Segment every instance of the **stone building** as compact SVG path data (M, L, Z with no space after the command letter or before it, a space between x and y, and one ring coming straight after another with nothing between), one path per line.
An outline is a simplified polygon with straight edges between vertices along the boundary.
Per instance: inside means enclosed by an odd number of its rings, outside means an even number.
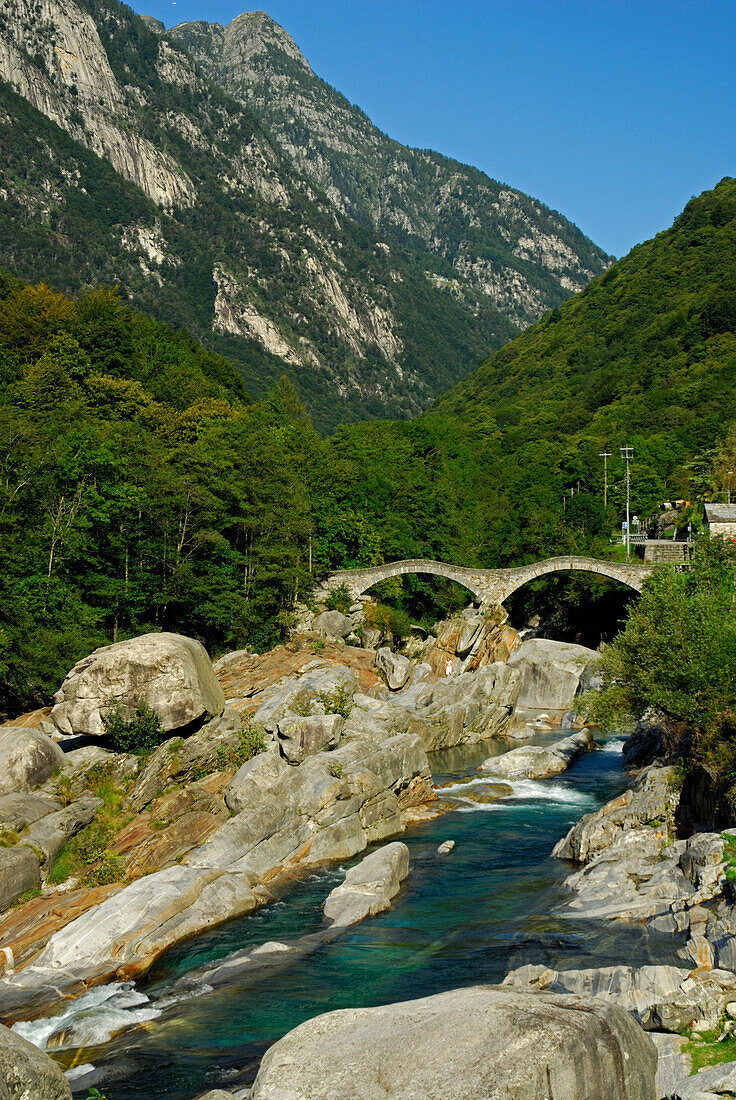
M705 523L707 528L712 535L718 535L730 542L736 543L736 504L727 504L707 503L705 507Z

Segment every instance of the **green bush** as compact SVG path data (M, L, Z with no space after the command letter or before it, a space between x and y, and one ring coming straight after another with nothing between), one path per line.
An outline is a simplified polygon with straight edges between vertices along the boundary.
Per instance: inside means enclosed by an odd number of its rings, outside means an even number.
M103 849L94 854L94 864L83 878L84 885L90 887L110 884L121 880L125 874L125 864L123 858L107 849Z
M342 681L331 691L317 692L316 699L324 706L325 714L338 714L347 720L350 716L353 705L353 693L347 682Z
M115 750L142 755L147 753L158 747L163 731L157 712L143 700L137 700L132 717L129 709L119 702L114 702L101 718L107 734Z
M583 696L582 705L587 720L609 730L630 731L637 717L650 705L684 726L687 735L682 747L684 765L701 763L717 773L732 803L736 794L736 609L734 602L736 559L733 549L718 539L700 538L689 570L680 572L673 567L660 567L647 581L639 601L630 607L624 630L603 651L598 665L603 674L603 690Z
M409 617L406 612L381 603L371 602L366 605L366 625L392 635L397 641L408 637L411 632L411 626Z
M346 614L353 602L353 598L350 590L347 584L344 582L331 591L326 601L326 606L329 611L336 610Z

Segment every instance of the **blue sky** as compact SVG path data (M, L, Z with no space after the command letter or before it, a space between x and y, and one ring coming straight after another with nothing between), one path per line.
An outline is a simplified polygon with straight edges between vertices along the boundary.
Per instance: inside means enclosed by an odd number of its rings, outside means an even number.
M565 214L606 250L618 256L669 225L688 199L728 175L736 175L736 3L732 0L555 0L415 0L270 0L265 10L290 33L316 72L364 110L380 128L407 145L435 148L535 196ZM193 18L225 23L247 8L233 0L133 0L134 9L160 18L168 26Z

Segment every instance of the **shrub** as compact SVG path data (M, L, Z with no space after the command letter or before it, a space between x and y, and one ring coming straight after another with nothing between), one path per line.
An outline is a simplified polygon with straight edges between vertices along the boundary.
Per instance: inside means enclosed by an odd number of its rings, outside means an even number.
M350 716L353 705L353 693L347 682L342 681L331 691L317 692L316 699L324 706L325 714L338 714L347 720Z
M143 700L137 700L133 714L119 701L114 702L102 717L106 732L114 748L118 751L143 755L157 747L163 732L160 720L155 710Z
M371 602L366 605L366 625L392 635L397 641L409 636L411 629L410 619L406 612L377 602Z
M94 864L83 878L84 885L90 887L110 884L118 881L125 876L125 866L123 858L107 849L94 853Z
M326 608L331 611L336 610L346 614L353 602L353 597L347 584L343 583L331 591L326 601Z
M703 538L696 547L691 569L682 573L669 566L658 569L645 584L640 600L630 607L624 629L603 651L598 665L603 673L603 691L584 695L582 703L586 719L611 730L628 730L649 705L683 724L688 735L683 745L684 764L701 763L717 772L732 803L736 794L736 609L734 602L736 559L731 549L718 539Z

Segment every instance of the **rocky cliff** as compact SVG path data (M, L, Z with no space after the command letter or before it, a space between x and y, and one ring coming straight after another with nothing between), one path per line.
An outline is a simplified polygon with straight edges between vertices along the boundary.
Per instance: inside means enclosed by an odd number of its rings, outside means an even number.
M560 215L527 196L473 168L431 151L407 148L380 131L363 112L315 74L291 37L263 12L244 12L226 26L199 21L180 24L171 30L170 37L187 48L211 78L250 107L259 116L302 173L323 189L338 209L413 251L438 294L451 295L476 310L489 300L523 328L606 268L609 258Z
M461 181L439 173L436 193L410 186L412 218L399 211L379 216L335 188L328 173L314 170L311 136L303 145L279 129L264 107L271 84L285 87L280 109L286 110L296 72L316 91L323 88L289 38L265 14L241 16L231 27L165 35L156 20L144 20L116 0L8 0L0 13L0 127L4 155L0 175L0 265L33 282L43 279L71 292L102 282L119 284L124 294L174 327L184 326L237 365L251 391L259 394L284 372L291 374L321 427L373 415L412 416L536 315L603 268L606 259L562 218L552 251L569 244L576 256L553 277L548 265L517 257L510 282L493 260L481 278L497 290L479 289L476 252L440 243L436 226L456 217L458 200L468 208L467 224L476 226L489 217ZM338 155L362 163L372 142L378 162L385 158L375 128L357 111L361 126L343 126L342 99L330 89L314 133L343 131ZM496 232L513 206L526 211L509 238L509 256L521 241L550 236L551 216L530 199L487 182ZM232 71L264 86L244 101ZM281 76L273 69L265 86L264 57L283 65ZM215 59L230 59L219 76ZM411 182L406 165L395 170Z

